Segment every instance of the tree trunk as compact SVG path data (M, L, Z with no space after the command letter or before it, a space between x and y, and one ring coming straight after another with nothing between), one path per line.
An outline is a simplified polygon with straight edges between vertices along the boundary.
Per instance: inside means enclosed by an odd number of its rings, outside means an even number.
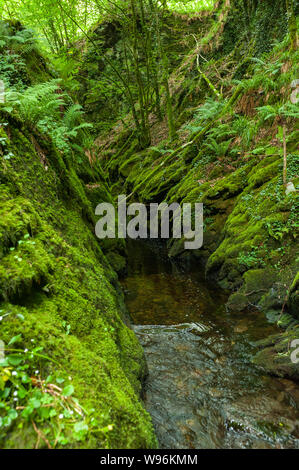
M157 32L158 34L158 44L159 54L161 58L162 64L162 83L165 89L166 97L166 108L170 141L174 141L177 136L175 128L175 121L174 117L171 97L169 83L168 63L166 54L163 47L161 38L160 29L160 24ZM163 23L163 15L165 6L163 2L162 19Z
M294 51L297 49L298 41L297 24L293 0L286 0L286 4L288 19L288 23L290 38L291 46L291 50Z
M287 125L283 124L283 183L285 187L287 184L287 141L286 132L287 134L286 126Z

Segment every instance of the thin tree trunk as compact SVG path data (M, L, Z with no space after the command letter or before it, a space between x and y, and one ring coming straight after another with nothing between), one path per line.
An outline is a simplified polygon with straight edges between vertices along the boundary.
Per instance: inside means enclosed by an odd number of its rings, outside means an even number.
M286 4L288 19L289 32L290 36L291 48L292 51L297 51L298 39L297 24L294 6L293 0L286 0Z
M154 81L153 87L155 95L155 104L156 114L159 121L163 121L163 116L161 106L160 88L158 60L159 52L158 37L159 39L159 19L156 4L154 4L153 0L149 0L150 11L153 17L153 22L152 45L152 49L150 52L150 59L152 63L153 83Z
M158 33L158 46L159 52L162 62L162 83L164 86L166 94L166 107L168 124L169 134L169 138L171 141L175 140L177 136L175 128L175 121L174 117L171 97L168 76L168 66L166 53L164 51L161 39L160 30L160 26L157 31ZM162 12L162 22L163 18L164 9ZM165 8L164 2L162 7Z
M169 138L171 141L175 140L177 136L175 128L175 124L172 104L170 91L169 86L167 68L166 63L165 65L166 60L165 55L163 61L164 74L163 83L165 88L166 94L166 100L167 114L168 122L169 134Z
M287 138L286 134L287 134L286 126L284 123L283 128L283 183L285 187L287 184Z
M151 142L150 130L149 125L149 112L146 101L144 83L142 79L138 55L138 45L137 16L135 0L131 0L132 20L132 24L133 28L132 32L133 40L133 58L135 71L135 75L137 87L138 97L140 109L140 114L142 135L140 135L140 143L143 148L147 147Z

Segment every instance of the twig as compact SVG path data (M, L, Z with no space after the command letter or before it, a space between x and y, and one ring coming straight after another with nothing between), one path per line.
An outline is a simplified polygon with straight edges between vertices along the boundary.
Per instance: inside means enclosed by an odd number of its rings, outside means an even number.
M51 449L51 446L49 442L42 432L37 427L34 421L32 419L31 422L35 431L38 436L38 438L35 447L37 449L41 438L44 442L45 442L48 448Z

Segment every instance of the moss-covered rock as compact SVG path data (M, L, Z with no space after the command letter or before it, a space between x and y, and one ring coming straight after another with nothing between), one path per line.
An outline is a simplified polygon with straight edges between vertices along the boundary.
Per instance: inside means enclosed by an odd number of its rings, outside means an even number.
M20 335L17 346L20 350L32 350L32 341L50 358L50 362L36 358L35 367L39 369L41 378L45 379L50 373L64 378L71 377L75 396L84 410L92 410L102 432L92 430L79 442L72 434L67 436L68 447L113 448L150 448L156 446L151 420L140 399L141 383L146 373L146 365L142 349L129 326L121 292L116 275L93 232L94 208L90 201L107 196L97 194L95 198L91 197L92 188L86 188L68 161L67 157L58 152L47 138L28 130L24 124L2 113L0 121L7 124L1 127L2 146L0 152L1 205L0 242L0 288L1 338L7 345L13 336ZM34 447L37 437L31 423L19 416L0 438L4 448ZM124 261L119 255L111 255L115 267L123 267ZM47 425L45 421L39 429L43 432ZM41 158L41 153L46 157L47 166ZM50 432L48 439L53 439Z
M288 298L288 306L291 313L298 319L299 319L299 311L298 307L299 303L299 273L298 271L291 286Z
M296 380L299 380L299 370L298 353L296 353L296 347L298 350L298 339L299 341L298 325L286 329L286 331L280 334L272 336L258 342L257 346L261 349L255 356L253 360L254 363L261 366L269 373L280 376L286 376ZM293 361L291 356L293 352L296 354ZM296 344L292 342L296 340Z
M263 121L258 114L258 108L267 105L278 105L289 100L288 90L296 76L297 51L290 51L287 34L286 5L278 1L253 2L250 15L247 3L239 0L217 2L217 10L201 19L201 36L196 47L191 46L187 54L181 56L181 63L172 67L170 79L173 104L179 141L169 142L165 133L157 139L160 122L151 115L152 133L156 146L140 150L134 130L134 124L130 114L107 133L99 135L99 148L107 178L114 182L114 193L127 192L132 200L143 202L193 203L202 202L204 206L204 243L202 249L186 254L182 240L172 240L167 243L169 256L183 260L195 258L197 263L205 266L207 278L217 282L219 286L232 292L228 306L240 311L249 306L259 308L265 312L283 311L295 314L298 309L297 283L288 290L298 270L298 250L296 214L298 210L298 192L286 195L282 179L283 163L282 143L277 119ZM294 120L289 119L287 125L288 179L298 188L297 128ZM215 93L215 89L222 92L221 100ZM279 39L280 43L273 47L273 39Z

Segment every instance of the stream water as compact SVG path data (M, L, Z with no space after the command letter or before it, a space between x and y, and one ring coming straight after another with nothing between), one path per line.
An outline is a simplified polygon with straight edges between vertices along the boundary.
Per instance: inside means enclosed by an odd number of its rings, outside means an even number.
M225 311L226 296L215 286L208 285L202 274L191 268L182 270L169 260L161 247L140 242L129 243L129 263L128 274L122 283L125 291L127 305L134 325L134 329L145 351L149 369L144 398L146 407L152 417L160 447L167 449L242 448L299 448L299 387L292 381L268 376L250 362L255 350L254 342L276 332L277 328L269 324L261 313L256 311L237 313Z

